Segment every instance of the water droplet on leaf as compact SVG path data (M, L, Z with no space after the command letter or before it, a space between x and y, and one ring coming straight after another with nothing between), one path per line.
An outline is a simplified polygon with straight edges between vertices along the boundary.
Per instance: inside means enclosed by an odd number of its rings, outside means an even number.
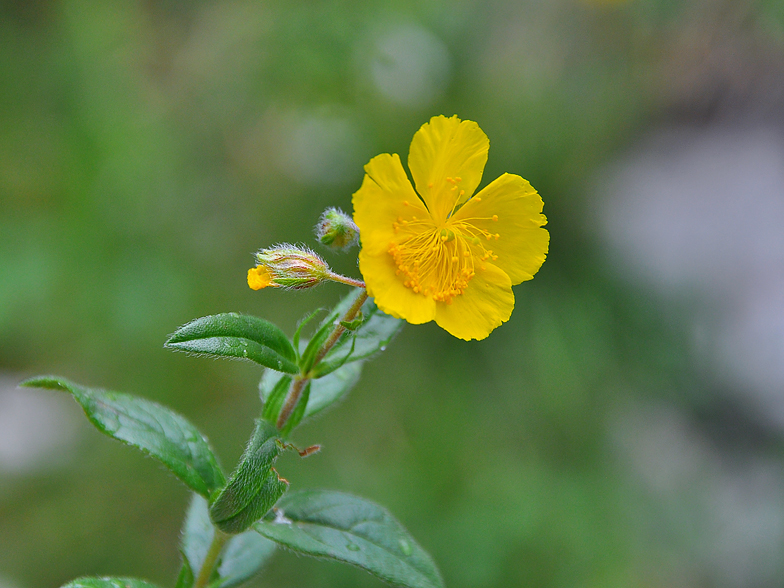
M411 545L408 541L404 539L400 539L399 542L400 547L403 553L407 556L411 555L412 550Z
M348 543L346 546L347 549L355 552L360 550L360 547L357 545L353 543Z

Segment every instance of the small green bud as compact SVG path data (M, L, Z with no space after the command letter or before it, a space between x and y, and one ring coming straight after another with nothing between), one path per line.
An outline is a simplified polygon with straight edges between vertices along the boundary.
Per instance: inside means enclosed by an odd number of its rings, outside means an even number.
M319 256L308 248L286 244L281 244L270 248L260 250L255 255L257 266L248 270L248 284L252 289L257 290L269 286L297 290L310 288L319 284L333 275L327 263Z
M334 249L344 250L354 245L358 242L359 234L359 229L350 216L337 208L332 207L327 209L323 212L319 221L315 228L316 237L320 243Z

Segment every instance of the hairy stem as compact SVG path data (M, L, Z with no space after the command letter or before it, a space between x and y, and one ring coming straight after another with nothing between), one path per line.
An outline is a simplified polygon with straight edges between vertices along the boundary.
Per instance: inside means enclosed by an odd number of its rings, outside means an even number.
M330 271L328 278L333 281L341 283L359 288L365 288L365 284L363 281L339 274Z
M341 319L335 328L319 351L313 364L314 368L320 362L337 342L346 329L340 322L350 322L356 318L368 296L367 291L363 289L356 300ZM311 378L306 374L301 374L294 378L276 423L277 430L282 430L294 411L299 401L306 384Z
M213 539L198 575L192 588L202 588L206 587L215 568L222 550L224 546L231 536L215 528Z

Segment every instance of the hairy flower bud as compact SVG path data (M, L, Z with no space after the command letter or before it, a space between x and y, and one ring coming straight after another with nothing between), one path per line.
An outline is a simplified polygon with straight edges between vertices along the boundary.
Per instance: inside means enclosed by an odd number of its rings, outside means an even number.
M334 249L346 249L354 245L358 242L359 230L351 217L338 208L330 207L323 212L319 221L315 228L316 236L320 243Z
M258 251L255 255L257 266L248 270L248 284L252 289L257 290L270 286L296 290L310 288L319 284L332 275L330 268L322 258L309 249L288 244L283 244Z

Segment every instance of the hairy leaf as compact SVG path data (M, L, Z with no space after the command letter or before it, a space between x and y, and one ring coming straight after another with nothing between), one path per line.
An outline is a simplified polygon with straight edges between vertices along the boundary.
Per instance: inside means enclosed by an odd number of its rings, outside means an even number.
M250 360L268 368L288 373L298 373L295 350L284 334L277 326L261 318L233 313L225 313L197 319L179 328L165 343L165 347L194 354Z
M281 451L281 447L278 443L279 435L274 425L265 420L257 420L254 432L237 468L226 485L212 502L210 509L210 516L215 525L225 533L234 534L242 532L267 513L288 488L288 482L280 478L272 466Z
M274 520L265 520L255 524L253 528L264 536L302 554L333 559L360 567L391 584L411 588L443 588L443 583L432 559L385 509L367 500L343 493L323 490L307 490L289 493L278 503Z
M192 489L207 498L225 483L225 479L209 443L193 425L183 417L170 409L151 401L128 394L84 387L57 376L44 376L26 380L20 386L43 388L70 392L74 398L82 407L89 420L102 432L111 437L138 448L161 462Z

